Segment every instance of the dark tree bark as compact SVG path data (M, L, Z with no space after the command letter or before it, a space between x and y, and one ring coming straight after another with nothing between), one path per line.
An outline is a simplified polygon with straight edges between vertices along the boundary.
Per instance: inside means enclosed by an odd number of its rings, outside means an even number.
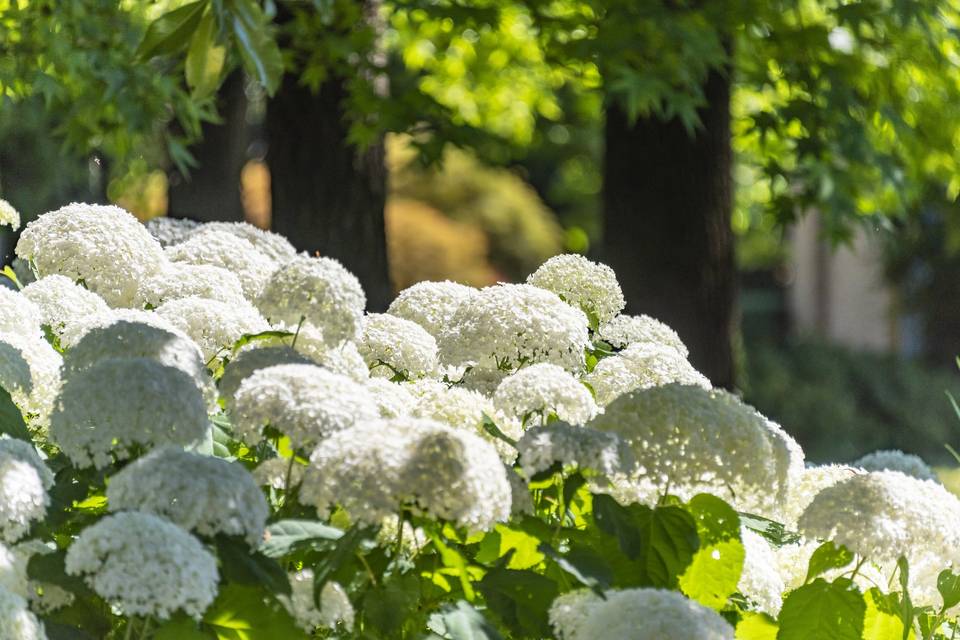
M345 84L342 78L330 77L316 94L299 84L296 77L288 74L275 96L267 102L266 131L269 143L267 162L271 173L273 230L286 236L298 249L338 259L357 276L365 289L370 310L385 310L390 298L384 220L386 173L382 141L362 152L347 142L348 124L344 114Z
M241 196L241 172L247 160L247 150L253 138L251 129L247 122L247 102L244 90L244 77L242 72L238 71L230 75L221 87L218 97L221 124L205 123L202 132L202 140L190 148L198 164L187 177L176 172L170 176L169 203L168 209L170 217L184 217L202 221L244 221L244 212Z
M678 119L662 121L653 117L643 118L631 125L623 110L614 104L606 109L604 185L603 194L605 259L617 271L631 312L646 313L671 325L690 348L692 363L718 386L732 388L735 382L733 351L735 284L734 246L730 221L732 209L732 154L730 138L730 76L722 72L711 72L704 86L708 106L699 111L703 126L692 137Z

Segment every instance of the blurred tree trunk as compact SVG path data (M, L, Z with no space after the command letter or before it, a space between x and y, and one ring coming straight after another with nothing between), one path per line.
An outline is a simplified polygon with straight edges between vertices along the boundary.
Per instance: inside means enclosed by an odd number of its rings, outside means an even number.
M730 223L732 208L732 154L730 136L730 73L711 72L704 85L707 106L700 111L702 126L692 137L678 119L663 122L654 117L638 119L632 126L623 110L612 103L606 111L603 202L605 259L617 271L631 312L648 314L672 325L690 349L692 363L718 386L732 388L735 382L733 350L735 283L734 245Z
M184 217L202 221L244 221L244 211L241 198L241 172L247 160L247 150L252 140L252 134L246 118L247 110L247 101L244 89L244 74L237 70L227 78L218 94L219 110L222 120L221 124L205 123L202 132L202 140L190 148L198 164L187 177L175 172L170 177L168 215L175 217Z

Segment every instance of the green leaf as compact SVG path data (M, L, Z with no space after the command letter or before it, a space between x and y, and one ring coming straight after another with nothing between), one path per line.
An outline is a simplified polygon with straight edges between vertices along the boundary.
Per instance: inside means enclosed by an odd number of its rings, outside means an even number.
M960 574L956 574L948 569L944 569L938 576L937 584L938 590L942 597L945 609L950 609L960 603Z
M502 431L491 417L484 413L483 416L482 428L489 434L494 437L505 442L516 449L517 444L516 440L509 437Z
M154 631L152 636L154 640L209 640L215 636L208 630L202 629L198 623L184 614L178 613L169 620L161 623Z
M4 389L0 387L0 433L9 435L14 438L32 442L32 438L24 420L21 411L14 403L9 393Z
M216 22L213 12L205 12L190 42L185 64L185 75L188 85L192 90L192 97L196 100L201 100L213 94L219 86L226 58L226 48L217 42Z
M739 514L742 525L763 536L776 547L780 547L789 544L796 543L800 538L799 534L787 531L783 524L754 514L740 512Z
M698 494L686 505L696 524L700 546L679 582L682 591L689 597L706 606L719 610L724 608L730 596L737 591L745 557L745 552L740 535L740 517L734 509L720 498L707 494Z
M490 532L485 535L479 546L479 550L475 557L476 561L485 564L492 564L512 551L513 551L506 568L515 569L528 569L540 564L545 557L539 549L540 540L523 531L513 529L500 523Z
M216 538L216 544L220 561L222 578L229 582L254 585L261 585L274 594L289 594L291 590L287 573L277 561L251 549L245 540L221 535Z
M255 1L251 0L225 0L223 5L229 17L228 22L236 39L245 70L263 86L268 95L272 96L278 87L284 71L282 56L276 41L270 32L269 21Z
M168 55L176 53L186 47L189 40L199 24L203 12L207 5L207 0L197 0L163 14L149 25L143 38L139 45L135 55L139 60L145 60L157 55Z
M281 605L260 587L234 584L221 585L218 597L205 613L203 619L204 627L213 632L218 640L303 640L307 637Z
M363 599L363 614L364 624L377 631L382 638L402 638L404 628L409 620L417 615L420 596L419 580L413 573L393 578L382 585L369 589Z
M266 530L265 540L260 547L260 551L269 558L278 558L298 549L310 546L319 541L332 541L340 539L344 532L334 527L316 521L290 519L279 521L268 526Z
M539 548L541 552L551 558L561 569L575 578L582 584L599 594L610 586L613 581L613 572L606 562L603 557L589 549L574 545L564 556L547 543L542 543Z
M370 534L371 528L354 525L349 529L337 540L335 548L322 559L314 568L314 578L315 592L318 593L322 587L333 573L337 571L344 562L353 555L357 548Z
M269 330L251 334L244 334L234 343L231 349L231 353L235 355L241 348L249 344L256 342L275 339L282 339L294 336L294 333L283 330Z
M493 569L486 574L479 584L479 588L491 612L499 618L501 622L513 632L521 636L549 637L551 633L547 613L551 604L559 593L558 585L548 578L528 570Z
M866 605L863 597L850 579L841 578L829 583L819 577L818 579L791 592L785 600L779 617L780 629L777 635L777 640L860 640L863 633Z
M882 593L876 588L872 588L863 596L867 606L864 621L863 639L868 640L901 640L904 635L904 625L898 614L897 608L891 605L889 597Z
M741 620L736 628L735 635L735 640L776 640L778 631L777 623L766 614L753 612L748 612L743 614Z
M834 569L842 568L850 564L854 558L853 554L843 545L837 545L831 541L827 541L817 548L813 553L809 561L805 582L808 583L814 578L829 570Z
M503 640L498 631L478 612L467 602L461 600L453 604L447 605L431 619L431 626L441 626L440 633L451 640Z

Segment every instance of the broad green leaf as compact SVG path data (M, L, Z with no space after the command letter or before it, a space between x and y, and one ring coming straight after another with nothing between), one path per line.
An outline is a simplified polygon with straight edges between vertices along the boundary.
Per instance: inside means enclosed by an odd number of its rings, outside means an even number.
M513 550L506 568L515 569L528 569L540 564L545 557L539 549L540 541L526 532L514 529L502 524L498 524L493 531L489 532L480 543L478 552L475 557L476 561L485 564L492 564Z
M443 565L451 571L459 579L464 596L471 602L474 598L474 591L468 569L469 561L455 548L445 543L441 536L434 532L428 532L429 537L440 554Z
M891 607L887 597L875 588L872 588L864 596L866 607L863 635L863 640L901 640L904 636L904 627L896 609Z
M454 604L445 606L439 613L432 617L431 626L440 626L439 633L451 640L503 640L499 632L478 612L467 602L460 600Z
M700 546L679 582L681 590L690 598L706 606L719 610L724 608L730 596L737 591L745 557L745 551L740 538L740 518L736 511L720 498L707 494L699 494L688 502L687 508L696 523Z
M551 631L547 615L550 605L559 593L558 585L548 578L532 571L525 570L493 569L487 573L478 585L490 611L499 618L501 622L513 632L522 637L550 637Z
M279 521L268 526L266 532L264 540L260 547L260 551L269 558L279 558L297 549L310 545L319 541L332 541L340 539L344 534L341 530L316 521L290 519Z
M188 85L192 90L192 98L201 100L213 94L219 85L226 58L226 47L217 42L217 33L215 16L212 11L204 14L191 40L185 63L185 75Z
M281 605L260 588L246 585L230 584L222 584L217 598L203 616L203 626L213 632L218 640L302 640L307 637Z
M365 625L379 632L377 637L388 638L403 638L406 623L420 614L418 607L420 596L419 579L412 573L390 579L385 584L369 589L363 597L363 616Z
M950 609L960 603L960 574L956 574L946 568L939 574L937 584L938 590L942 597L945 609Z
M176 53L186 47L190 39L200 22L203 12L208 4L207 0L197 0L163 14L149 25L136 53L137 58L144 60L156 55L167 55Z
M746 612L742 617L736 628L735 635L735 640L776 640L778 631L777 623L766 614L753 612Z
M854 555L843 545L837 545L831 541L827 541L818 547L813 553L809 561L807 574L804 582L808 584L811 580L829 570L842 568L850 564L854 560Z
M221 535L216 538L216 544L221 567L221 575L225 581L243 584L260 585L273 594L289 594L291 590L287 573L277 561L251 549L245 540Z
M831 583L819 578L793 591L785 599L779 618L780 628L776 640L860 640L863 634L866 604L862 595L850 579L840 578Z
M741 512L739 514L742 525L763 536L775 546L779 547L797 542L800 538L799 534L787 531L783 524L758 515Z
M224 0L223 5L228 15L228 23L237 42L245 70L261 84L269 95L273 95L279 86L284 70L282 56L276 41L270 31L268 20L255 0Z
M154 640L210 640L215 637L209 630L204 629L196 621L181 613L176 615L172 618L159 624L154 631L152 636Z
M322 587L333 573L337 571L344 562L353 555L357 548L370 534L370 528L354 525L343 534L336 542L336 546L314 568L314 575L315 593L319 593Z
M598 593L609 587L613 581L613 571L603 557L588 548L573 545L566 554L562 554L546 543L542 543L539 550L553 560L561 569L575 578L582 584Z
M0 433L8 435L14 438L32 442L30 433L24 421L23 416L20 410L14 403L9 393L4 389L0 387Z

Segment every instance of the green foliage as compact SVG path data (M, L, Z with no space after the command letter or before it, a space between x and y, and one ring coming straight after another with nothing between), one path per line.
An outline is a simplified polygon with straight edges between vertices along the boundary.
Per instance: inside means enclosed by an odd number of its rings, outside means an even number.
M779 618L780 628L776 640L860 640L862 637L866 607L863 597L852 581L846 578L839 578L832 582L818 579L793 591L785 600Z

